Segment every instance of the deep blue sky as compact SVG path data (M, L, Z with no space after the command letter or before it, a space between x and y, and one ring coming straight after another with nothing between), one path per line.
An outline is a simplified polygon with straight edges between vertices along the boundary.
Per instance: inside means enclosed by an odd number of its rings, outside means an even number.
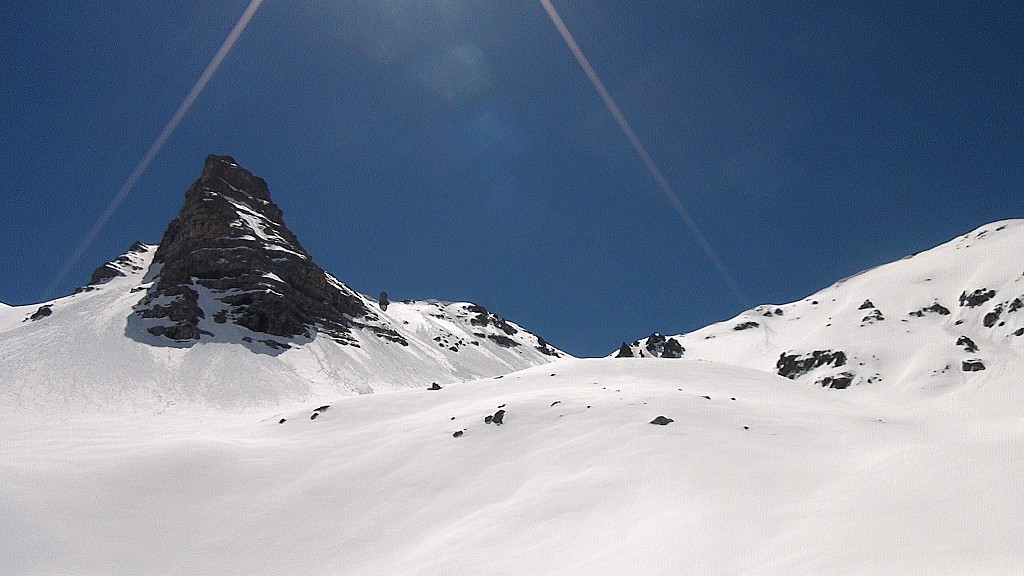
M157 243L208 153L229 154L267 181L290 226L320 265L363 293L386 291L394 298L468 299L482 304L578 355L602 355L650 331L677 333L730 317L752 304L792 301L862 269L932 246L989 221L1024 216L1024 9L1019 2L752 2L555 0L555 5L648 149L750 301L739 302L667 203L536 0L267 0L186 119L58 291L65 294L86 281L92 269L123 251L134 240ZM83 1L73 2L0 2L0 301L19 305L45 300L47 287L169 119L243 11L248 0Z

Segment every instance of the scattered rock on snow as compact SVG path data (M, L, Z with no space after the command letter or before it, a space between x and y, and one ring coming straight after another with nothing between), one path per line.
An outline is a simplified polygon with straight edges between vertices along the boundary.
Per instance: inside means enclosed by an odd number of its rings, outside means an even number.
M438 383L434 382L433 382L430 387L427 388L427 390L441 390L442 388Z
M457 438L463 436L464 432L460 430L453 433L453 437Z
M650 424L661 425L663 426L675 421L671 419L664 416L658 416L650 422Z

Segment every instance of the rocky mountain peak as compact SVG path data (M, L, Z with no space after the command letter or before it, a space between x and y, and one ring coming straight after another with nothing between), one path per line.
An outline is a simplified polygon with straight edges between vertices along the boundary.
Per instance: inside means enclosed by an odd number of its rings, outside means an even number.
M238 192L264 202L270 202L270 194L266 181L237 164L232 156L210 154L205 158L204 167L198 180L205 187L216 192L237 197Z
M319 329L344 342L354 320L370 313L364 303L355 293L319 268L284 223L282 211L271 199L266 182L240 166L229 156L209 155L200 176L186 192L182 209L166 230L154 258L153 283L135 309L135 321L141 324L135 332L145 338L155 336L170 343L187 344L208 336L224 340L222 325L236 325L258 334L226 338L260 338L260 333L284 338L309 337Z

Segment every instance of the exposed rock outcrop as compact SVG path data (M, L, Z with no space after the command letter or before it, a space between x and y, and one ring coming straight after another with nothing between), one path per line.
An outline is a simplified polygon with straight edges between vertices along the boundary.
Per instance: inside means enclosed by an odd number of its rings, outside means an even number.
M219 324L231 323L254 332L286 338L309 337L319 330L346 344L351 327L375 316L352 290L320 269L284 223L281 209L271 200L266 182L238 165L230 156L207 156L201 176L186 192L183 208L168 227L154 257L156 274L152 285L134 309L149 334L180 342L195 341L210 333L200 325L209 316ZM398 342L402 337L384 327L373 328Z

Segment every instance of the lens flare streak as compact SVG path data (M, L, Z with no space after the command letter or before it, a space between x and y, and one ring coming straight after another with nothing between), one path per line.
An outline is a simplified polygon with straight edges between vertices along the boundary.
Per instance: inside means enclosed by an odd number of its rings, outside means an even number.
M52 297L73 267L95 240L101 230L144 173L188 112L230 51L264 0L252 0L186 97L113 198L94 223L76 249L51 281L46 291L47 297Z
M666 199L678 214L709 261L716 269L742 305L749 306L749 300L726 267L672 187L652 158L583 52L550 0L539 0L568 47L600 96L609 111L631 144L648 171L658 185Z

